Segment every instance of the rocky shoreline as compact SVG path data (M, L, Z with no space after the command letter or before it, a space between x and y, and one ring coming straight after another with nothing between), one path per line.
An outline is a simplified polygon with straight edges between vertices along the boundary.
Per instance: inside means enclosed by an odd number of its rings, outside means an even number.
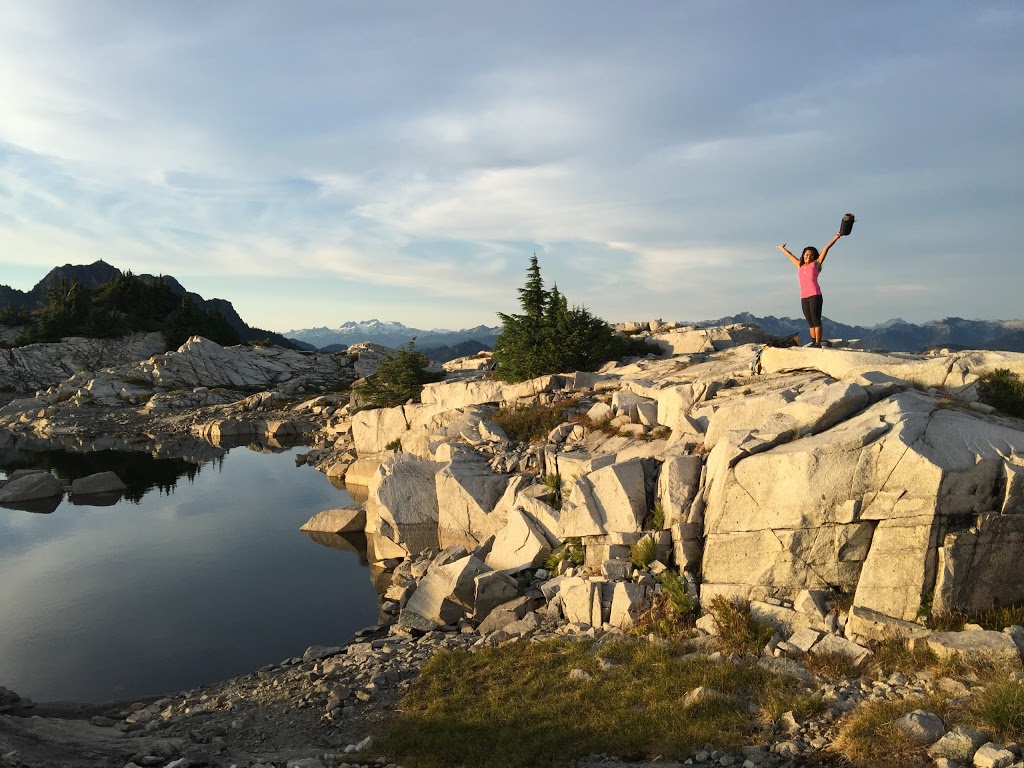
M663 355L509 386L488 378L486 356L448 364L449 379L424 389L423 403L359 412L344 392L356 378L372 374L387 350L368 346L331 356L272 349L227 348L194 338L177 352L73 376L0 408L0 427L89 449L92 440L150 446L188 434L211 446L305 438L313 444L302 460L349 487L360 504L314 526L326 537L344 531L364 534L387 626L369 629L343 648L317 649L247 676L159 700L80 713L59 737L62 719L0 716L0 766L273 766L277 768L326 768L359 762L426 660L435 652L573 636L595 643L634 632L644 613L664 591L664 572L672 572L694 600L742 599L776 634L758 656L732 659L739 664L762 664L796 677L829 706L803 723L784 717L757 735L759 745L728 754L708 744L681 763L756 766L842 764L832 748L838 720L863 701L909 699L937 691L969 701L979 681L924 673L869 674L873 646L893 633L940 656L1003 665L1020 680L1024 627L942 633L925 630L921 619L941 610L969 613L1000 602L1021 603L1024 577L1014 565L1024 554L1024 434L1019 421L1001 417L977 399L978 375L1001 367L1024 373L1024 355L973 352L915 356L832 349L776 349L756 327L696 329L651 322L629 327L663 349ZM924 729L935 765L1024 766L1020 744L988 744L988 735L947 730L923 714L906 727ZM565 405L564 421L538 444L513 441L494 421L499 408ZM801 662L820 654L839 654L860 671L841 682L814 676ZM722 659L713 620L701 619L694 652ZM580 557L547 564L574 541ZM590 756L578 765L617 764L614 757ZM60 750L78 738L77 758Z
M422 634L394 625L364 629L346 647L311 647L302 655L237 678L182 693L125 705L85 707L73 719L31 716L32 707L0 716L0 765L12 768L123 766L186 768L197 766L268 768L337 768L341 766L396 766L385 758L374 756L373 739L390 721L400 697L416 679L421 665L440 649L472 651L474 647L507 642L538 642L567 637L588 640L596 645L624 635L619 629L586 627L544 617L533 628L480 634L469 623ZM759 743L737 750L719 749L712 743L679 760L629 761L606 755L580 757L574 766L655 766L667 768L684 765L765 766L845 765L833 749L839 719L864 702L911 700L940 692L958 699L970 699L974 684L928 672L880 674L837 681L812 673L798 663L767 652L759 657L727 657L737 664L754 664L798 678L809 695L817 695L826 703L823 711L799 723L790 712L756 734ZM963 728L946 730L940 721L927 723L932 730L924 732L936 765L946 768L962 765L1017 767L1024 764L1024 744L993 744L985 733ZM713 636L698 634L697 645L708 659L722 659ZM906 724L908 729L924 728L916 720ZM680 699L696 694L683 691Z

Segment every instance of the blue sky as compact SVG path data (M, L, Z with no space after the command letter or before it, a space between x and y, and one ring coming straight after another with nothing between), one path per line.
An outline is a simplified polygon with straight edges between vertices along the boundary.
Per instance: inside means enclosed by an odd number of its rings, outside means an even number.
M0 282L26 291L54 265L104 260L124 270L175 275L190 291L231 300L248 323L279 332L374 317L426 328L497 324L496 311L513 312L531 252L538 255L545 280L607 320L704 320L738 312L800 316L796 272L775 245L825 245L848 210L859 217L853 235L835 245L821 277L827 317L870 325L896 316L915 322L948 317L1020 319L1024 269L1018 230L1024 196L1024 4L1017 2L834 2L550 0L397 2L181 0L171 3L33 0L0 5Z

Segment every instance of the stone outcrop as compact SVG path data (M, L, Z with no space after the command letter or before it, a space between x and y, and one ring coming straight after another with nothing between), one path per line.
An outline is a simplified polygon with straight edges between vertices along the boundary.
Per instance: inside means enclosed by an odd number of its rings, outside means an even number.
M146 359L165 350L167 345L160 333L149 333L114 339L100 339L69 337L55 343L37 343L0 351L0 391L28 392L55 386L81 371L97 371Z
M857 351L761 348L757 329L739 326L722 329L662 329L654 335L671 339L671 356L608 366L598 374L563 374L510 385L469 373L460 380L427 385L422 404L355 414L352 433L360 460L380 462L398 445L413 452L402 460L422 467L415 480L432 516L436 501L438 545L482 550L481 561L496 572L530 573L568 540L580 540L583 554L576 573L545 598L579 623L630 624L652 595L655 573L639 579L633 560L647 547L660 569L676 569L694 598L738 597L764 606L800 599L815 610L797 611L788 632L803 628L823 634L814 646L859 655L845 644L915 623L923 610L968 612L1024 599L1024 575L1012 567L1024 554L1024 425L976 406L976 376L999 366L1024 371L1024 356L1010 353L956 353L943 356L882 355ZM517 449L489 420L494 408L525 401L554 402L572 398L574 414L591 414L557 427L524 465L510 457ZM369 494L367 530L374 532L374 518L394 530L376 489ZM826 606L826 595L847 595L853 606L841 616ZM558 478L560 509L550 504L552 489L539 482L541 475Z
M633 629L649 608L663 609L670 593L708 605L716 596L747 599L753 616L776 631L756 663L793 673L796 659L843 656L858 670L868 665L876 642L897 635L943 656L959 655L1020 670L1024 630L931 633L919 620L930 611L974 611L1024 599L1024 452L1024 425L977 403L977 375L998 367L1024 371L1024 355L978 352L923 356L763 347L763 335L746 326L711 329L665 327L652 321L629 330L661 341L665 356L610 364L598 373L563 373L509 386L468 367L453 381L429 385L421 403L362 412L325 388L349 383L382 359L379 349L337 356L219 347L195 338L174 353L69 379L34 398L13 402L0 411L5 424L73 438L79 420L104 408L124 419L125 430L179 408L205 411L174 423L215 443L260 435L285 440L315 427L317 442L300 461L364 485L358 506L321 513L305 527L328 544L337 533L362 534L391 633L405 638L462 638L452 645L494 645L519 637L616 634ZM979 733L946 733L925 710L898 724L942 759L1003 760L1002 745L981 744ZM493 422L496 408L527 402L569 405L562 423L534 445L514 444ZM907 690L908 682L861 680L830 688L837 713L856 703L870 687ZM343 666L340 649L321 649L300 661L305 681L329 679ZM359 695L347 686L321 703L327 722L345 718L378 689L367 686ZM143 706L125 716L134 728L177 717L176 704L156 713ZM808 748L796 737L770 747L780 761ZM12 476L0 493L17 491L24 477ZM706 614L698 625L713 634L715 620Z

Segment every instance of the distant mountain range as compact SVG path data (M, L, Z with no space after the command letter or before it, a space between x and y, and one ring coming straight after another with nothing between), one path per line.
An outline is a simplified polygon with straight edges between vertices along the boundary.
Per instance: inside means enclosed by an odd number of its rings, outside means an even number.
M996 321L969 320L952 317L917 325L896 318L871 327L844 324L825 318L823 322L826 339L859 340L864 348L908 352L920 352L930 347L988 349L1024 352L1024 320ZM425 330L408 327L399 322L374 320L347 322L337 328L318 328L288 331L285 336L325 350L361 342L370 342L396 348L405 345L415 337L415 348L440 361L492 347L502 328L482 326L460 330ZM686 324L706 326L746 323L756 325L773 335L783 336L798 333L807 341L807 325L803 318L761 317L745 312L739 314ZM476 350L466 342L475 342L478 346Z
M293 348L335 350L364 341L394 348L404 347L415 337L415 348L440 361L491 348L501 331L501 326L480 326L459 330L436 329L426 330L408 327L399 322L374 320L347 322L336 328L325 327L295 330L280 334L249 326L239 316L230 301L218 298L207 299L188 291L172 276L163 275L173 292L187 296L199 307L218 310L246 341L268 340L273 343ZM864 348L894 351L918 352L931 347L1002 350L1024 352L1024 320L986 321L950 317L917 325L896 318L874 326L848 325L824 318L825 339L859 340ZM93 290L120 275L121 271L101 260L88 265L66 265L54 268L29 291L22 291L0 284L0 305L36 309L44 304L47 290L62 279L75 280ZM807 339L806 322L801 318L758 316L745 312L695 324L704 326L738 323L754 323L772 335L784 336L799 332ZM156 280L150 274L138 277Z
M31 310L40 308L45 304L47 292L51 286L57 285L63 279L70 281L74 280L88 288L95 289L121 275L121 270L101 260L88 265L75 265L67 264L53 269L29 291L22 291L0 284L0 307L10 305ZM279 334L250 326L241 319L229 300L217 298L205 299L198 294L188 291L172 276L162 275L173 293L186 296L195 304L204 309L212 309L221 313L232 327L238 331L243 341L259 341L268 340L277 345L298 349L313 349L313 347L290 340ZM142 279L157 280L153 275L136 275Z
M501 331L501 326L490 327L482 326L460 330L433 329L427 330L408 327L399 322L372 319L358 322L349 321L334 329L325 327L286 331L283 336L326 350L336 345L350 345L362 342L370 342L394 348L403 347L415 337L415 349L430 355L431 350L459 345L468 341L478 342L484 350L491 348ZM473 354L469 351L462 354Z
M901 319L893 319L871 327L846 325L823 317L824 339L859 340L863 348L903 352L919 352L932 347L959 349L985 349L1024 352L1024 320L988 321L949 317L938 321L930 321L920 325L905 322ZM747 312L701 323L701 325L719 325L735 323L752 323L774 335L782 336L800 332L804 340L809 340L806 321L802 318L759 317Z

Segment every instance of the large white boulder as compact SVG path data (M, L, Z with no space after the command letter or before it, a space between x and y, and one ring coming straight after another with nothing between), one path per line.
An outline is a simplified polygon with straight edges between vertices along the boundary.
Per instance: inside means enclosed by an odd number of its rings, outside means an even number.
M409 428L402 406L392 408L379 408L360 411L352 417L352 436L357 455L361 458L373 458L389 452L387 446L402 438Z
M715 447L708 459L704 584L718 585L742 596L783 593L791 595L804 588L837 587L855 591L855 604L901 619L912 620L938 581L937 562L946 534L966 531L982 510L997 516L1013 513L1019 503L1017 493L1006 493L1008 478L1016 478L1017 456L1024 451L1024 431L969 411L938 408L934 400L910 391L892 396L821 433L781 444L733 436ZM970 555L969 538L950 540L949 563L962 551L960 570L950 565L944 593L957 610L969 603L966 573L988 590L1021 590L1019 571L1001 572L997 559L991 566ZM1020 552L1018 530L1012 523L988 524L990 539L1002 541L1011 553Z
M703 466L703 460L701 456L680 455L667 457L663 463L658 477L657 498L662 508L666 527L690 521L691 508L700 491Z
M611 532L640 532L647 510L646 489L642 462L639 458L601 468L580 478L574 483L561 511L559 523L559 538L599 535Z
M508 521L505 527L498 531L485 562L490 568L508 573L514 573L527 569L541 566L552 550L542 529L525 513L520 509L514 509L508 516Z
M338 534L364 532L366 525L366 516L365 509L361 506L323 510L316 514L300 527L301 531L331 533Z
M369 495L365 505L367 531L380 533L405 546L412 555L438 544L438 503L435 478L442 465L401 453L390 456L371 478L368 488Z
M595 626L602 626L601 593L600 583L579 577L572 577L561 580L558 598L561 603L563 614L567 621Z
M439 513L438 530L441 546L453 544L463 544L469 547L475 547L489 537L495 535L508 522L501 509L495 510L503 496L509 481L509 475L495 473L486 462L473 456L460 455L437 472L435 482Z

